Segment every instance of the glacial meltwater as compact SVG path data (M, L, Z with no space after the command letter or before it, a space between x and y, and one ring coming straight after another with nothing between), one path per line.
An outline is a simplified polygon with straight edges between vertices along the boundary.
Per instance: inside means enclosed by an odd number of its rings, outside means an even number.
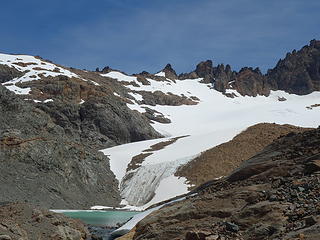
M72 218L79 219L85 223L90 225L97 226L101 226L116 227L119 225L117 224L122 224L126 222L135 215L140 212L128 211L123 211L107 210L103 211L99 210L53 210L54 212L58 212Z

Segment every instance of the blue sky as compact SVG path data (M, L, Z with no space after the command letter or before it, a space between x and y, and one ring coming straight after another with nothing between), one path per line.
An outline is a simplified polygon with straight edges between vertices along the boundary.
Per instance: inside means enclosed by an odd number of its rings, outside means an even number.
M320 0L200 0L58 0L52 1L28 0L2 0L0 14L0 52L39 55L60 64L77 68L94 69L98 67L109 66L130 73L136 73L145 70L151 72L155 72L161 69L167 63L171 63L178 73L194 70L196 64L203 60L211 59L216 63L229 63L236 70L244 66L260 67L264 71L274 66L279 59L284 57L286 52L298 49L307 44L312 39L320 39Z

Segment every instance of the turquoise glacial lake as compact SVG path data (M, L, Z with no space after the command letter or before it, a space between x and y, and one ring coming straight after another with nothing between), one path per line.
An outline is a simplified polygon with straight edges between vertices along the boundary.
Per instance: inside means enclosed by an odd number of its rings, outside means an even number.
M118 223L119 224L127 222L130 219L139 212L127 211L119 211L109 210L111 211L89 210L59 210L55 212L57 212L61 213L67 216L72 218L79 219L85 223L96 226L103 226L116 227Z

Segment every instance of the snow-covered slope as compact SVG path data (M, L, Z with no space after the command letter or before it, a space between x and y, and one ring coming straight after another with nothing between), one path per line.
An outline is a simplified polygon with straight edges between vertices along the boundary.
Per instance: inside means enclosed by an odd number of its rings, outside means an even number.
M65 69L54 64L32 56L26 55L18 55L0 54L0 64L17 69L19 71L25 73L22 77L14 79L3 84L5 86L10 90L18 94L28 94L31 89L29 88L22 88L15 85L18 83L22 83L41 79L41 76L45 77L52 76L64 75L70 77L78 77L77 75Z
M160 81L147 78L151 85L144 85L139 82L136 77L128 76L118 72L112 72L103 75L128 83L135 83L127 86L133 92L136 100L133 104L127 104L130 108L141 112L145 111L145 107L158 111L171 120L171 123L167 124L156 122L152 124L155 129L169 138L126 144L102 150L111 160L111 168L120 182L121 193L125 203L145 208L156 202L187 192L188 184L183 179L173 176L178 167L185 164L203 151L230 140L237 134L252 125L263 122L273 122L281 124L289 124L306 127L318 127L320 117L320 108L306 108L314 104L320 103L320 91L304 96L293 95L280 91L272 91L269 97L261 96L255 97L241 96L237 92L233 92L239 97L229 98L213 89L211 85L200 83L201 79L173 80ZM145 105L139 105L142 97L138 91L154 92L156 90L177 95L190 97L194 96L200 99L199 103L195 105L168 106L160 105L153 106ZM152 155L147 156L138 168L126 172L127 167L133 157L144 152L156 143L167 141L178 136L186 136L159 150L152 151ZM285 97L286 101L279 101Z
M66 76L70 78L74 77L82 80L87 81L76 74L60 66L40 58L28 55L16 55L4 54L0 53L0 64L5 65L9 67L14 68L24 74L20 77L13 79L2 84L8 89L13 92L17 94L29 94L32 89L28 87L22 88L17 85L18 84L42 79L44 77L50 77L48 76L55 77L61 75ZM96 85L98 84L92 81L90 81Z

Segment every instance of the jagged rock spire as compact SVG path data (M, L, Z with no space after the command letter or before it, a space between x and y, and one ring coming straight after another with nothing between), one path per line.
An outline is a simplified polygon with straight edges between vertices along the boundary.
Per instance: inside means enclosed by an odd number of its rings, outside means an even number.
M174 79L173 80L178 78L176 73L174 69L172 68L171 64L168 63L164 68L164 69L161 71L165 73L165 77L170 79Z

